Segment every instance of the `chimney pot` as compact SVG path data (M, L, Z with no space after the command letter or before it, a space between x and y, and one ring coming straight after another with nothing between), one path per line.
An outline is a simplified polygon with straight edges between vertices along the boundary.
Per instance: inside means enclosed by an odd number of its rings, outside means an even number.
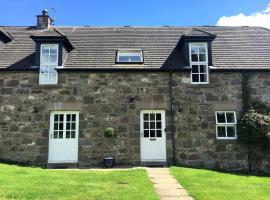
M48 10L46 9L45 8L42 12L43 17L44 16L48 16Z

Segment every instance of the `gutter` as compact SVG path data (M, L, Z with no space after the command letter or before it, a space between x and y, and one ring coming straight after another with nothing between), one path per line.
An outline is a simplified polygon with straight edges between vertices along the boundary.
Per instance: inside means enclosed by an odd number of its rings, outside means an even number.
M254 71L270 71L270 66L262 67L256 67L258 68L252 67L223 67L209 66L209 68L211 71L224 72L235 72L235 71L239 72Z
M170 104L171 120L171 126L172 140L173 156L173 165L176 165L175 150L175 138L174 123L175 125L174 120L174 115L173 102L173 98L172 83L172 71L170 71L169 74L170 96Z

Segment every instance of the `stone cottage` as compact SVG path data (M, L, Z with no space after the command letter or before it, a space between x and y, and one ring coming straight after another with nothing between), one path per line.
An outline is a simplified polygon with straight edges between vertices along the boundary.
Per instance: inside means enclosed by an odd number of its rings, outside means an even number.
M73 27L52 26L47 10L37 17L37 26L0 26L0 160L37 165L74 164L79 167L101 166L104 156L114 156L118 165L140 165L169 164L231 170L247 169L247 158L245 149L238 144L236 126L243 104L243 77L245 73L249 74L248 82L251 98L264 102L270 102L270 30L259 27L217 27L213 26L191 27L128 27L93 27L89 26ZM117 132L117 137L109 139L104 137L104 130L112 126ZM263 170L270 170L270 157L264 161Z

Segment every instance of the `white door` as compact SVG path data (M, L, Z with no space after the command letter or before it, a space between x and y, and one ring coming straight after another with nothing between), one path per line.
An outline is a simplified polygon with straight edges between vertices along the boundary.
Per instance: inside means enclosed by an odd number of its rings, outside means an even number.
M50 116L50 120L49 143L49 148L48 163L74 163L78 162L78 141L79 119L79 113L72 111L52 111Z
M147 161L153 162L166 161L166 143L165 122L165 111L157 110L143 110L140 114L140 133L141 137L140 141L141 149L141 160L142 162Z

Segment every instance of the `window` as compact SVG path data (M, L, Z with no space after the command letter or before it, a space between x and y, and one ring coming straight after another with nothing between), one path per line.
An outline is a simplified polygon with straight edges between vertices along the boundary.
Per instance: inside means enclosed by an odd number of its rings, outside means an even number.
M40 70L39 83L42 84L57 84L58 76L56 69L55 69L58 65L58 44L43 44L41 45L40 62Z
M117 63L143 63L143 57L142 50L118 50L117 53L117 60L116 58Z
M65 111L67 112L52 112L51 117L51 133L50 137L54 139L72 139L77 138L78 130L78 121L79 115L78 117L78 112L71 112Z
M237 138L236 129L236 123L237 125L236 117L236 113L233 111L218 111L215 113L216 117L216 134L218 139L235 139Z
M189 53L190 58L191 74L191 83L196 84L205 84L209 82L208 79L208 56L207 43L190 43L189 48L190 52Z
M144 138L151 138L162 137L162 131L163 127L162 120L162 114L163 113L159 112L154 113L156 112L151 113L146 112L144 113L143 114L143 134Z

